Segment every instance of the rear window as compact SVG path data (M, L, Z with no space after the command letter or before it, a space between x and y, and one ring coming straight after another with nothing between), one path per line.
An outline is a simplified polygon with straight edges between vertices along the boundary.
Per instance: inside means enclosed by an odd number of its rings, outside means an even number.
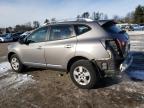
M123 31L117 26L116 25L114 22L109 22L105 24L102 26L108 33L119 33Z
M85 25L74 25L75 31L77 35L80 35L85 33L91 30L91 28L89 26Z

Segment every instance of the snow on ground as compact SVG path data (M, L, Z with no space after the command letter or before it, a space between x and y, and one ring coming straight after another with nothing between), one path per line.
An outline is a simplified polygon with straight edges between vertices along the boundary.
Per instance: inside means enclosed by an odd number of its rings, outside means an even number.
M130 35L131 51L141 52L144 52L144 36L142 35ZM144 31L142 32L137 31L140 33L144 33Z
M9 75L5 78L0 81L0 86L1 84L0 89L3 89L8 87L11 88L18 88L23 85L32 83L35 81L33 80L31 75L23 74L16 74L15 73L11 74L9 77Z
M11 72L11 67L9 63L10 62L3 62L1 63L0 64L0 81L1 79L0 84L0 89L2 89L8 87L13 88L17 88L21 86L21 85L34 83L34 80L33 80L31 75L25 74L20 74L13 72Z
M135 40L130 42L132 44L136 44L143 43L143 42L139 40L138 42L138 40Z
M8 62L3 62L1 63L0 64L0 73L3 73L11 69L10 63Z
M144 35L144 31L128 31L126 32L130 35L137 35L135 36L140 35Z

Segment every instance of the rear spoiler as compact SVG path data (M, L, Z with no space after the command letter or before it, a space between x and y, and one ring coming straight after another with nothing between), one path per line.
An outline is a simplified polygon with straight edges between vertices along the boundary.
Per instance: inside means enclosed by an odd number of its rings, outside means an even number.
M113 20L98 20L100 21L95 21L101 26L109 25L110 23L110 25L113 24L118 24Z

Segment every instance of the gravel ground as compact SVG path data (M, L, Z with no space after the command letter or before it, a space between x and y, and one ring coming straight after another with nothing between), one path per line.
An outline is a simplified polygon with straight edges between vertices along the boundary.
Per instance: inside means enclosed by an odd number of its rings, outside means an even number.
M131 41L132 45L131 52L134 56L134 60L131 66L127 72L123 73L123 77L121 79L115 78L107 78L103 80L98 88L90 90L83 90L78 88L74 85L70 79L69 74L64 73L56 71L47 70L39 69L31 69L26 73L20 74L12 72L9 63L6 61L7 45L13 43L4 43L0 44L0 108L144 108L144 63L144 57L143 48L144 44L143 40L143 35L138 36L131 36Z

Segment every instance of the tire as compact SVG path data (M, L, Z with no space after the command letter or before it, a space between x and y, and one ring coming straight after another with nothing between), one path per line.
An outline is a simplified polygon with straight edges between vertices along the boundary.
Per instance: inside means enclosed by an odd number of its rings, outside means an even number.
M13 54L10 59L10 63L13 71L20 73L24 72L25 67L20 60L16 54Z
M90 89L95 88L98 83L100 78L97 71L93 65L89 60L80 60L76 62L71 66L70 73L71 78L75 85L79 87L79 88L86 89Z

